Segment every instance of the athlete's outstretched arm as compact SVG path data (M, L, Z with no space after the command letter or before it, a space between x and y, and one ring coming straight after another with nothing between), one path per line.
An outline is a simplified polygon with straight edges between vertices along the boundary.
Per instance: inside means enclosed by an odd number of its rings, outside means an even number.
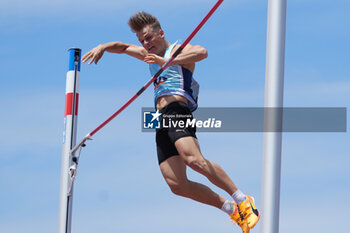
M96 65L103 55L105 51L112 53L122 54L124 53L131 56L141 60L145 60L144 59L148 53L143 47L131 44L129 44L122 42L117 41L115 42L111 42L99 45L88 52L82 57L82 62L86 62L91 59L91 61L87 64L91 64L94 62Z

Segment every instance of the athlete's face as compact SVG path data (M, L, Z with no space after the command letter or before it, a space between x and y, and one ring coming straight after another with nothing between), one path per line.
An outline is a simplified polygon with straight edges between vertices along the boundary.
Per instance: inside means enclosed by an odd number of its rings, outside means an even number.
M164 48L162 47L164 44L165 36L164 38L164 33L162 29L153 29L151 26L147 25L141 31L137 33L137 36L139 40L142 45L149 53L153 53L159 55L159 56L163 55L162 52L164 52Z

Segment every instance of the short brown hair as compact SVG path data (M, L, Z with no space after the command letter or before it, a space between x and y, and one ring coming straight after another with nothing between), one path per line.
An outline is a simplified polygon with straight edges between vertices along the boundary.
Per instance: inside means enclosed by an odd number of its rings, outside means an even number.
M142 30L145 26L149 25L154 29L161 29L161 26L157 18L154 16L150 14L143 11L141 12L137 12L128 20L128 24L133 32L137 32L136 33Z

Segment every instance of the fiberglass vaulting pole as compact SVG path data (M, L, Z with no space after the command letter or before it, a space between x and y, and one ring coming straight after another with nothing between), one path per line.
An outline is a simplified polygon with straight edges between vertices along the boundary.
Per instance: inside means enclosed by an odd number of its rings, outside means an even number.
M64 125L63 143L62 154L61 172L60 195L59 220L58 233L70 233L71 231L72 208L73 190L73 184L71 168L74 163L71 151L76 143L77 120L78 112L79 83L80 71L81 50L77 48L71 48L69 51L69 69L66 78L66 97L65 102Z
M285 44L286 12L286 0L268 0L267 38L266 57L265 102L263 148L262 189L262 198L261 233L279 233L279 216L280 194L281 161L282 141L282 118L284 78Z
M281 166L282 138L282 121L283 95L284 67L285 42L286 26L286 16L287 0L268 0L267 32L266 55L265 103L263 149L262 188L262 196L261 233L278 233L279 229L279 216L280 194ZM270 132L272 128L274 131Z

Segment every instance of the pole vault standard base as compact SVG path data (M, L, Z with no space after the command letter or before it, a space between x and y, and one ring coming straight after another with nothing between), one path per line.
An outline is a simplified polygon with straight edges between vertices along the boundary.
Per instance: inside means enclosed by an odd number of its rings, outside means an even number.
M78 112L79 86L80 70L81 50L77 48L69 49L69 69L66 78L66 97L65 102L64 125L63 142L62 155L61 172L60 195L59 220L58 233L70 233L71 231L72 210L73 192L72 166L75 166L71 152L76 143L77 120Z

